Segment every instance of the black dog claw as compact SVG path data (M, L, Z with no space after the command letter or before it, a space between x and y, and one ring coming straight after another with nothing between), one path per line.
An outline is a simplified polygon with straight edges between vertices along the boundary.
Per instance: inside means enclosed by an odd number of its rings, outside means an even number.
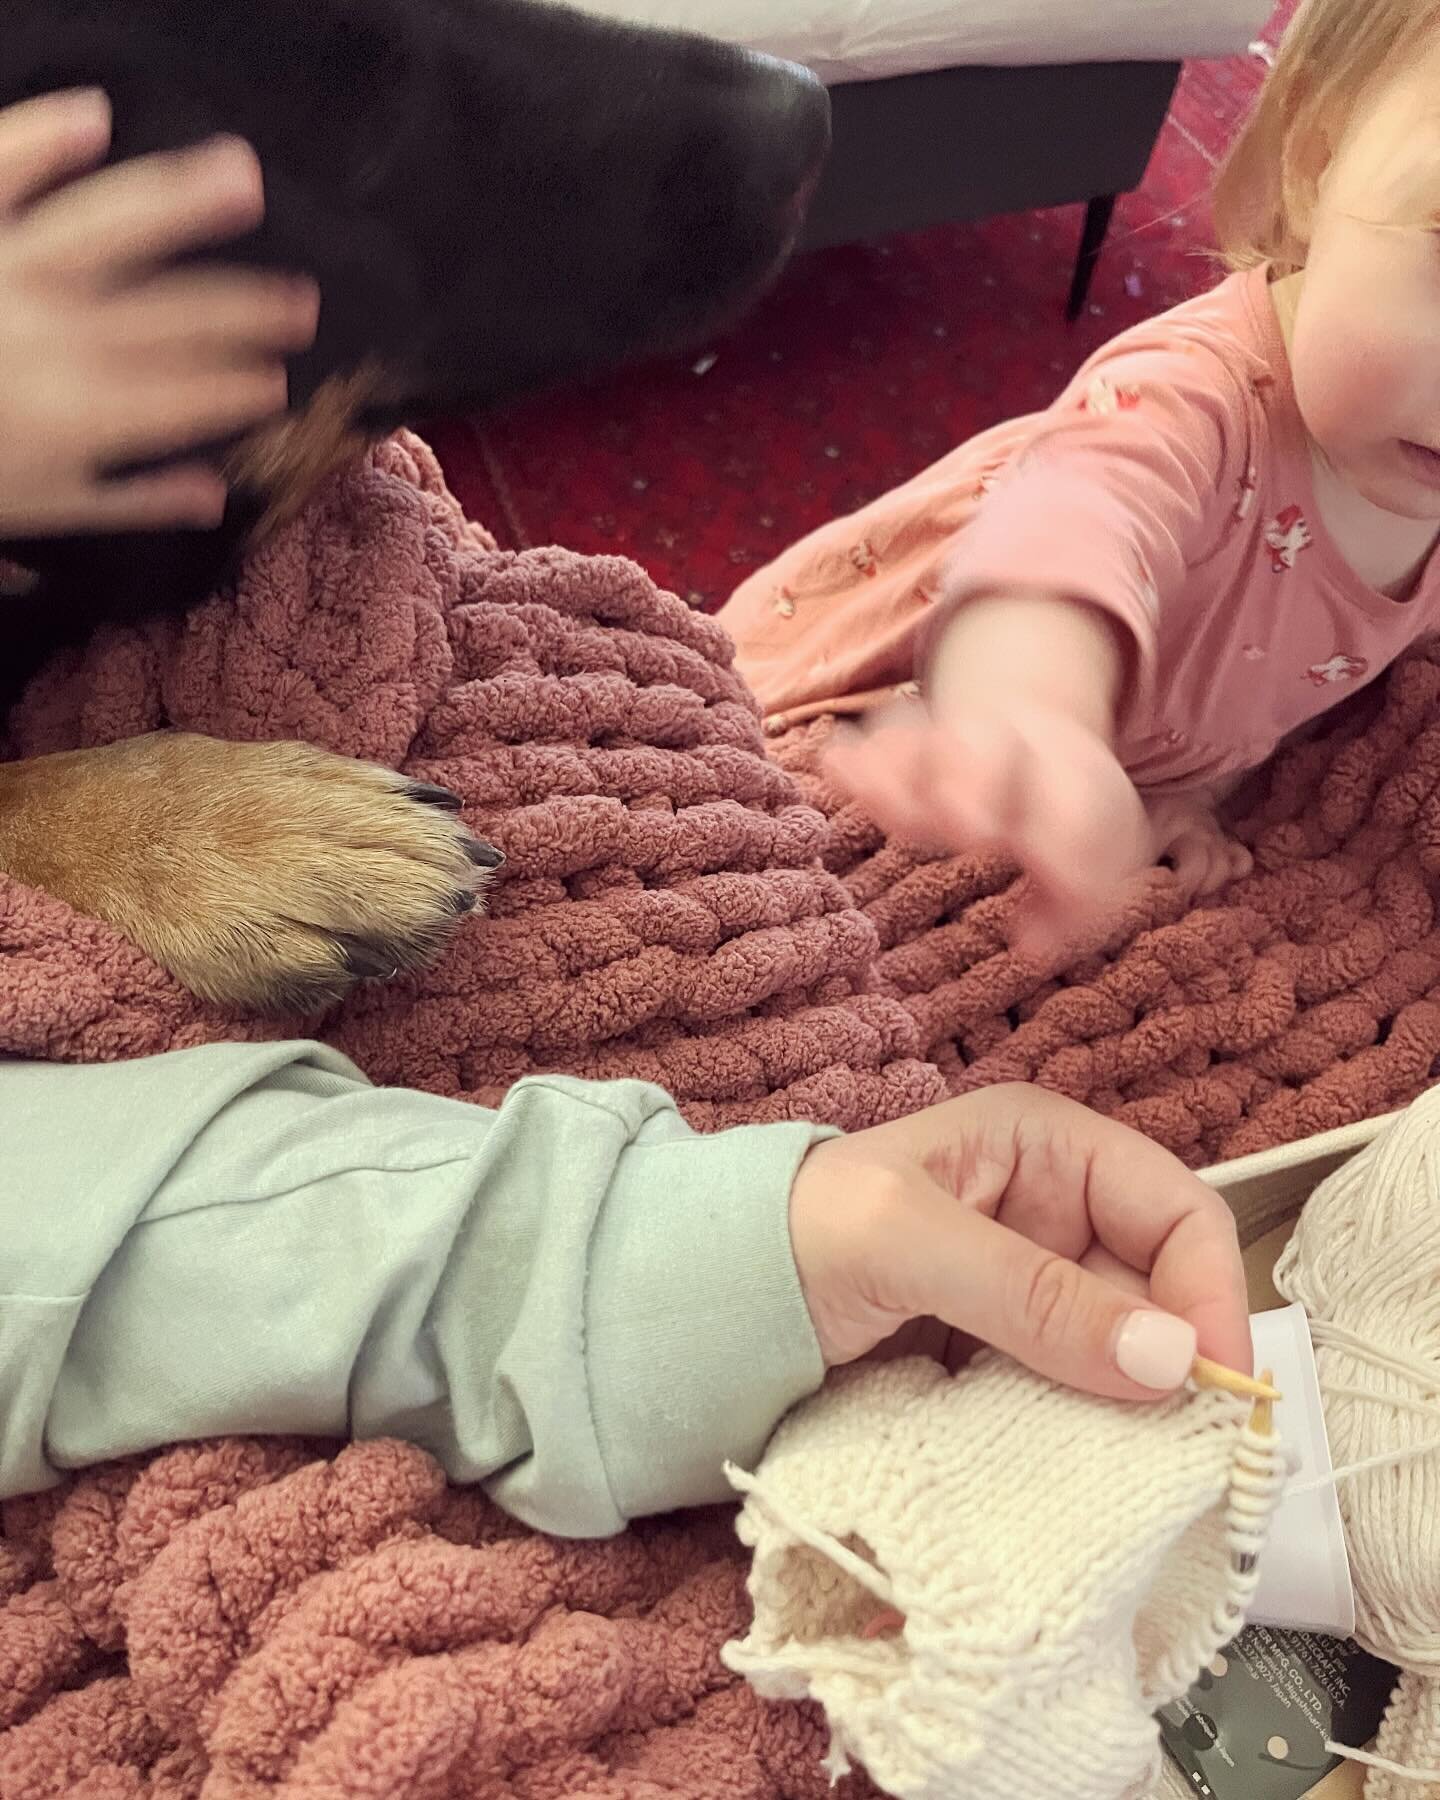
M460 812L463 802L461 797L445 787L433 783L415 781L408 783L403 791L407 797L421 804L430 805L445 811Z
M356 978L367 980L372 979L389 980L398 974L398 966L393 959L363 944L353 943L346 948L345 965L349 973Z
M493 871L503 866L506 860L503 852L494 846L479 840L471 840L466 846L466 853L471 861L480 868Z

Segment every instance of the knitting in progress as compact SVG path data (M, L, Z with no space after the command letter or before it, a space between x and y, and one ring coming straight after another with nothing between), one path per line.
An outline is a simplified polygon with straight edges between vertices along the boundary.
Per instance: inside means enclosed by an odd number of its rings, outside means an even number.
M376 1078L489 1102L534 1069L654 1079L704 1128L797 1115L859 1129L987 1081L1031 1077L1140 1127L1195 1165L1383 1112L1424 1090L1440 1052L1440 945L1430 890L1440 870L1440 651L1412 655L1323 738L1284 756L1246 813L1260 871L1217 907L1187 915L1164 874L1146 881L1107 943L1051 978L1004 948L1013 877L1002 865L889 845L815 776L821 726L767 748L723 634L624 562L549 551L503 554L461 517L424 445L400 436L340 477L253 559L234 596L145 630L110 631L39 678L13 721L13 754L89 745L169 724L244 740L296 736L441 782L465 796L467 822L508 854L489 917L468 920L444 960L425 975L362 991L324 1021L229 1018L196 1002L118 934L33 891L0 880L0 1054L73 1060L119 1059L207 1041L316 1030ZM0 1800L253 1800L262 1795L399 1800L824 1800L828 1738L818 1707L762 1703L720 1658L749 1629L744 1560L727 1517L637 1529L615 1544L557 1545L520 1530L409 1449L224 1442L90 1471L50 1496L4 1507L0 1555ZM875 1792L859 1771L839 1783L841 1800Z
M1276 1288L1306 1309L1313 1338L1356 1596L1358 1642L1403 1671L1376 1745L1377 1764L1366 1781L1366 1800L1440 1800L1440 1093L1431 1093L1316 1189L1275 1269Z
M1161 1766L1155 1711L1179 1696L1239 1629L1256 1584L1256 1560L1286 1473L1278 1435L1251 1427L1249 1402L1215 1391L1181 1394L1161 1405L1137 1407L1068 1391L989 1352L956 1377L920 1358L846 1371L781 1424L756 1475L731 1472L745 1499L739 1535L754 1550L752 1630L724 1658L768 1698L818 1700L831 1726L831 1771L843 1775L854 1757L895 1800L1014 1800L1020 1795L1086 1800L1144 1800ZM898 1631L869 1630L890 1611L904 1617Z

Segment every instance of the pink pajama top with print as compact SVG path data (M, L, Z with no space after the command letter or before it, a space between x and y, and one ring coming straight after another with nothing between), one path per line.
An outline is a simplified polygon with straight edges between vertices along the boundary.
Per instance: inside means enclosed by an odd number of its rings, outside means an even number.
M920 655L940 609L999 591L1055 593L1090 603L1112 616L1133 646L1132 673L1118 723L1117 753L1139 786L1180 790L1224 780L1259 765L1284 737L1375 676L1440 619L1440 559L1432 558L1415 592L1402 603L1366 585L1346 564L1315 513L1309 444L1296 409L1283 341L1263 269L1231 277L1213 291L1118 337L1089 360L1050 410L987 431L865 509L814 532L738 588L720 616L739 644L739 662L775 730L827 713L858 713L914 689Z

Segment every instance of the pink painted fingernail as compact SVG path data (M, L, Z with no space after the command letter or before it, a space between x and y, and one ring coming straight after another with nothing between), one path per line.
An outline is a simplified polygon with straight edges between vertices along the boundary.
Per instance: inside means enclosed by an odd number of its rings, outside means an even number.
M905 1617L898 1609L888 1608L873 1616L861 1629L859 1634L862 1639L869 1640L892 1635L903 1630L905 1625Z
M111 106L105 91L98 87L72 89L58 98L58 103L64 107L68 118L69 129L77 136L86 141L108 132L111 120Z
M1157 1311L1136 1311L1124 1320L1116 1336L1114 1353L1116 1363L1121 1372L1138 1385L1156 1392L1168 1392L1177 1389L1187 1378L1197 1352L1197 1335L1193 1326L1177 1317Z
M199 528L215 528L223 523L229 500L229 489L221 476L208 474L197 480L190 516L194 525Z
M201 145L198 154L205 159L205 178L213 195L249 207L258 206L262 196L262 174L257 154L249 141L235 134L217 134Z

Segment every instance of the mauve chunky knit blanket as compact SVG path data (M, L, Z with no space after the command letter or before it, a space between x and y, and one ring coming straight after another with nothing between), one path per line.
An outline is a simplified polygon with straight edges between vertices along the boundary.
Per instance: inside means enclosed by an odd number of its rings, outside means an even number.
M489 918L469 920L441 965L423 977L363 991L317 1029L374 1076L492 1103L527 1070L642 1076L667 1086L699 1127L799 1115L859 1128L988 1081L1033 1078L1128 1120L1198 1165L1403 1105L1431 1080L1440 1051L1440 652L1416 652L1318 740L1283 754L1244 809L1259 871L1216 907L1186 915L1163 874L1147 879L1106 941L1048 980L1004 949L1012 879L997 863L926 857L883 838L815 774L823 725L767 747L722 633L619 560L500 552L458 513L426 448L405 436L380 447L256 557L235 594L178 625L110 633L36 682L13 723L18 754L92 743L169 724L240 738L299 736L452 786L474 828L508 854ZM91 1472L57 1494L4 1509L0 1573L0 1800L293 1796L804 1800L824 1794L822 1727L807 1709L761 1707L720 1668L719 1645L744 1629L743 1565L723 1519L646 1528L612 1545L559 1546L520 1531L409 1449L227 1442ZM118 936L38 894L0 881L0 1054L97 1060L276 1029L203 1008Z

